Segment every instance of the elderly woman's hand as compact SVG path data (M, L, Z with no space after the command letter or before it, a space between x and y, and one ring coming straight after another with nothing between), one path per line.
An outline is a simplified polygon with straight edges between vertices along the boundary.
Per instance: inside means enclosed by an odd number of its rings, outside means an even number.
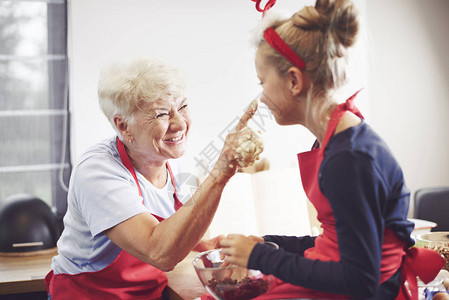
M193 249L193 251L201 252L218 248L221 240L225 238L225 236L224 235L220 235L211 239L205 240L201 240Z
M258 106L258 100L253 100L246 111L239 121L234 131L227 135L224 147L215 167L215 171L218 172L218 175L228 179L234 175L239 168L251 166L258 159L260 154L263 150L263 142L260 135L247 126L248 121L252 118L256 111Z

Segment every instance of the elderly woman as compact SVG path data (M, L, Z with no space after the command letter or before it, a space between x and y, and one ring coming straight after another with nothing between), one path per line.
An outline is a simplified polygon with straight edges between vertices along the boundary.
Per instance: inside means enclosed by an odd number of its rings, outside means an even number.
M171 270L196 246L208 227L218 206L223 188L239 167L251 165L261 152L261 145L245 125L256 109L252 106L245 113L235 131L229 135L216 165L189 201L184 206L179 200L176 192L179 187L175 181L175 176L179 169L176 159L185 154L190 124L188 102L184 95L183 81L178 71L157 59L139 59L127 65L110 67L103 71L99 85L99 97L102 110L117 132L117 136L95 145L82 156L73 171L68 196L68 209L64 219L65 228L58 242L58 255L53 258L52 269L46 279L49 295L54 299L160 299L168 281L164 272ZM242 143L251 146L248 151L242 151Z

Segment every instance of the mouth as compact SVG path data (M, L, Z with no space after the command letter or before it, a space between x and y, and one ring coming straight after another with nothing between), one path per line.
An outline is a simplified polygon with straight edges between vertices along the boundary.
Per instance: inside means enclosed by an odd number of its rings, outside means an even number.
M262 92L260 96L259 95L259 100L262 104L263 103L268 106L268 104L266 103L270 102L270 99L265 95L266 94Z
M185 137L185 134L184 133L178 136L167 139L164 140L164 142L172 144L177 144L183 142Z
M260 98L260 102L264 104L270 111L272 111L271 106L271 102L269 106L269 101L265 101L267 100L263 98Z
M273 104L270 98L263 93L260 98L260 102L264 104L270 111L273 115L279 113L279 110L277 106Z

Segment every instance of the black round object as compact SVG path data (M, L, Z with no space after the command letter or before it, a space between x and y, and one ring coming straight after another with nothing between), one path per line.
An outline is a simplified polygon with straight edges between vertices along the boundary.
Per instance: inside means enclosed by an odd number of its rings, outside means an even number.
M56 247L57 238L56 223L56 219L50 207L42 200L34 196L26 194L16 194L8 197L0 201L0 252L14 253L19 252L24 252L42 250Z

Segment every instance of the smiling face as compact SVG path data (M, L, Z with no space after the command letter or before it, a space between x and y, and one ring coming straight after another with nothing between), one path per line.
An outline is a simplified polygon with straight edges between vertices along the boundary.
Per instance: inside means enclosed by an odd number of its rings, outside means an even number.
M134 158L140 158L145 160L160 161L162 162L168 159L173 159L181 157L186 152L187 137L191 122L188 107L187 99L183 97L171 98L164 100L161 99L147 104L143 107L135 111L133 115L134 119L133 123L128 128L130 134L134 140L129 147L133 154Z

